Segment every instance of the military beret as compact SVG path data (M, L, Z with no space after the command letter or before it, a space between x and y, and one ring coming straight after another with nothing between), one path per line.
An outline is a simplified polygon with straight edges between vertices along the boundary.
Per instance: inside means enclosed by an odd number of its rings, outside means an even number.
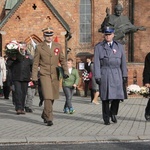
M54 34L54 32L52 27L49 27L42 30L42 31L45 37L46 36L53 36Z

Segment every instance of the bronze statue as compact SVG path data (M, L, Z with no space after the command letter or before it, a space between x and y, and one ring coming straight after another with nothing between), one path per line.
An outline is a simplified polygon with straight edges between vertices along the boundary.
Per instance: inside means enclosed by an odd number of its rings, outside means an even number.
M97 31L102 32L104 31L102 30L106 27L104 26L109 26L114 27L115 31L115 35L114 40L121 41L123 41L124 38L127 33L135 32L139 30L143 31L147 29L146 28L142 26L134 26L131 22L127 16L121 15L123 11L123 8L121 4L117 4L114 9L114 14L110 14L110 12L109 8L106 8L106 16L102 24L101 23L101 28Z

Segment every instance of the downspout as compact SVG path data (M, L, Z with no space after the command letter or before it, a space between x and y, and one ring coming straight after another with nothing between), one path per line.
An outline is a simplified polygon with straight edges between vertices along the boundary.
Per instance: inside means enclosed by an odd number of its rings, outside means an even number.
M128 60L130 62L134 62L134 34L132 31L129 35L129 45ZM130 0L129 8L130 6L129 10L129 14L130 18L132 24L134 24L134 0Z

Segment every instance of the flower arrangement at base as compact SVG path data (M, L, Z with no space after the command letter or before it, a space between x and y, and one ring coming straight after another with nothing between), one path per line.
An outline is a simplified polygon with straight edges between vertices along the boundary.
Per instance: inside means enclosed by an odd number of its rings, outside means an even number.
M5 52L8 57L16 57L19 53L20 55L20 44L15 40L12 41L7 44L6 45L6 51Z
M146 98L149 98L150 96L150 89L147 87L143 86L143 88L142 86L139 92L139 94Z
M130 95L135 94L139 94L141 88L139 88L141 87L135 84L132 84L128 86L127 89L127 94Z

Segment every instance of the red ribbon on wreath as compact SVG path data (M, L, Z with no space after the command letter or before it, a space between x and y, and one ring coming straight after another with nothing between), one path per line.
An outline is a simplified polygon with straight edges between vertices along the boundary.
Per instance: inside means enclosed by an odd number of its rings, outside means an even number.
M55 55L58 55L59 51L59 49L57 47L54 51Z

